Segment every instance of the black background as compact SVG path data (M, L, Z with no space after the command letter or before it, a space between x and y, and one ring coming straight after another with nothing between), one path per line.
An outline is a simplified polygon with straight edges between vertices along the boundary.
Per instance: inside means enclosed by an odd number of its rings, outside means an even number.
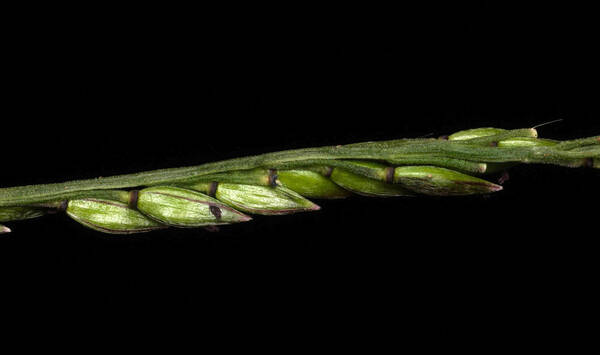
M332 13L325 16L274 16L270 21L229 18L206 24L210 14L184 19L181 13L148 16L135 12L107 18L81 17L73 21L49 21L48 25L18 27L6 42L3 67L2 162L0 184L6 186L45 183L189 165L279 150L404 137L437 136L475 127L525 128L560 118L564 121L539 128L540 137L567 139L599 134L597 27L581 10L548 12L541 8L526 12L479 6L459 17L415 10L352 14ZM590 309L596 263L598 171L523 165L512 170L504 191L488 196L446 198L384 199L357 197L339 201L316 201L323 209L315 213L255 218L252 222L224 227L216 234L200 229L175 229L128 237L103 235L86 229L61 214L9 224L14 233L0 237L0 253L6 277L16 279L8 292L37 302L50 299L91 305L149 302L154 310L197 302L207 309L246 311L276 310L288 315L324 309L320 316L350 321L382 315L390 320L405 319L416 329L427 324L443 334L460 320L474 325L491 320L554 320Z

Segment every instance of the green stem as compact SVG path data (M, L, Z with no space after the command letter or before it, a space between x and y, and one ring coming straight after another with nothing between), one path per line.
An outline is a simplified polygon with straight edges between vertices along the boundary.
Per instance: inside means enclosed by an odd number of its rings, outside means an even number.
M592 136L592 137L570 140L561 142L556 145L556 148L559 149L564 150L568 150L585 146L596 145L600 145L600 136Z

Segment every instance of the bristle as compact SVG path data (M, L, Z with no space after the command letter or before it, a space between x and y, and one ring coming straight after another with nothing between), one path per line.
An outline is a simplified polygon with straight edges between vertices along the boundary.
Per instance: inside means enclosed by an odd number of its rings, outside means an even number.
M534 129L544 126L559 122L563 121L564 119L560 118L562 119L558 119L542 123L532 127Z

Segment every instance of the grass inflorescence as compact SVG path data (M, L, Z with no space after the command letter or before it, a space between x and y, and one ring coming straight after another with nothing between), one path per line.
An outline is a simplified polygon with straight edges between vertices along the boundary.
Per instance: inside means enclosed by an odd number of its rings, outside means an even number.
M566 167L600 167L600 136L563 141L539 138L535 128L509 130L485 127L461 131L439 138L404 139L282 151L189 167L157 170L97 179L71 181L63 183L0 188L0 223L39 217L50 212L63 211L74 220L87 227L103 232L117 234L131 234L172 227L204 227L251 221L252 214L277 215L319 210L319 206L308 199L341 199L355 194L379 197L430 195L445 196L488 194L501 190L502 186L486 180L485 175L498 173L519 164L548 164ZM9 227L0 224L0 233L10 233Z

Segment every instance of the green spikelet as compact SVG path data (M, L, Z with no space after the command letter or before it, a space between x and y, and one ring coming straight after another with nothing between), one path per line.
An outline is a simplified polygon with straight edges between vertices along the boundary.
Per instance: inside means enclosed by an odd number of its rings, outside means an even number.
M228 224L249 221L251 218L220 202L204 194L191 190L177 187L163 186L157 186L144 189L138 192L137 207L139 211L152 218L165 224L180 227L192 227Z
M158 229L165 228L165 226L145 216L136 210L129 208L127 204L116 201L96 199L78 199L69 201L66 212L71 218L85 226L98 231L111 234L129 234L147 232Z
M407 166L395 168L394 181L415 192L428 195L446 196L455 195L463 195L484 194L499 191L502 187L487 181L451 170L443 168L430 166Z
M284 187L294 191L305 197L325 199L336 199L348 197L352 194L337 185L328 178L316 172L308 170L280 170L278 173L278 182Z

